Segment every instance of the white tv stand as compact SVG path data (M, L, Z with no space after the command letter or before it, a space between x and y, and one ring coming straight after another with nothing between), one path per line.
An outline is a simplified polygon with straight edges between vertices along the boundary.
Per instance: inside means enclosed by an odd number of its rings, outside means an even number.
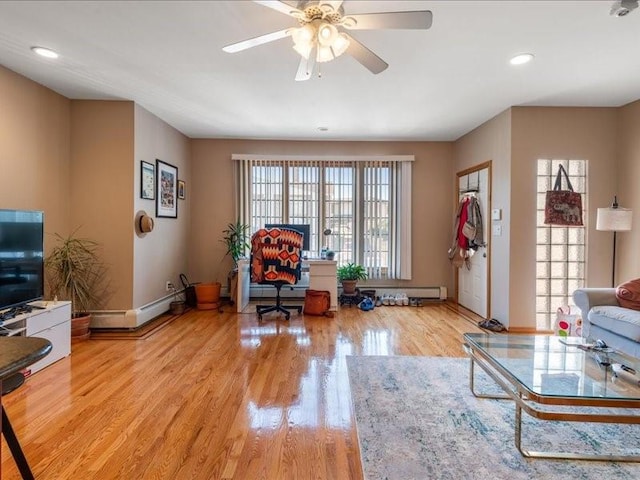
M35 307L31 312L17 315L13 318L2 321L0 329L7 336L16 336L16 335L45 338L51 342L52 350L47 356L27 368L24 374L28 376L65 357L71 353L71 305L69 301L48 302L44 301L30 302L31 306L44 307L40 309Z

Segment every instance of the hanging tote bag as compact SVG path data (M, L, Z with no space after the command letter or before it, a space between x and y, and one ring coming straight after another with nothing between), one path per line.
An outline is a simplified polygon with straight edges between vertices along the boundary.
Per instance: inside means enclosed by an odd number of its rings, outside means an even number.
M565 169L560 164L553 190L546 191L545 210L545 219L544 223L548 225L575 226L583 226L582 213L582 199L581 194L573 191L573 188ZM566 178L567 190L562 190L562 177Z

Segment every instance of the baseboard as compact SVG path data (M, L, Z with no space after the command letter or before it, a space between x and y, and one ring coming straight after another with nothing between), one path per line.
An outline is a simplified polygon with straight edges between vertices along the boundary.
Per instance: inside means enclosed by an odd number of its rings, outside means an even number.
M128 328L132 329L140 327L149 321L168 311L170 303L174 300L173 294L135 309L125 310L97 310L91 311L92 317L90 328Z
M443 301L447 299L447 289L445 286L433 287L416 287L406 288L391 286L373 286L359 285L360 290L375 290L378 297L384 294L389 294L406 293L408 297L412 297L426 299L441 300ZM271 286L265 286L256 284L252 284L250 288L250 295L252 299L257 298L275 298L275 289ZM304 298L308 285L297 284L290 287L286 286L282 288L281 295L284 298ZM221 296L228 295L224 286L221 290ZM339 286L339 294L341 289Z

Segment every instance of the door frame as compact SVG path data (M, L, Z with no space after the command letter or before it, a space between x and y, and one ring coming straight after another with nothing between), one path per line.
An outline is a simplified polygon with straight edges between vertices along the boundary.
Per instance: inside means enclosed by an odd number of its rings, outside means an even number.
M487 296L486 300L487 306L487 319L492 318L491 305L491 277L492 223L491 215L492 207L492 160L484 162L460 171L456 173L454 193L455 197L454 206L454 215L456 214L460 199L460 189L459 191L460 178L484 169L488 170L487 186L488 190L487 194L488 202L486 212L488 219L487 225L489 225L485 234L487 246L486 248L487 258L487 269L486 274ZM454 281L455 295L454 299L457 305L459 298L458 292L459 282L459 269L454 267Z

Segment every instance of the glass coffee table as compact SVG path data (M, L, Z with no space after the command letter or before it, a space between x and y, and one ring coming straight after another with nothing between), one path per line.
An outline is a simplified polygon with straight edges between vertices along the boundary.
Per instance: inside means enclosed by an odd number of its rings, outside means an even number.
M625 356L608 348L594 349L580 338L537 335L466 333L463 337L465 350L470 358L470 388L475 397L512 399L515 403L515 445L524 457L539 458L572 459L640 462L640 455L585 455L577 453L530 451L522 447L522 410L539 420L636 424L640 423L640 359ZM477 363L504 391L504 396L479 393L474 390L474 367Z

